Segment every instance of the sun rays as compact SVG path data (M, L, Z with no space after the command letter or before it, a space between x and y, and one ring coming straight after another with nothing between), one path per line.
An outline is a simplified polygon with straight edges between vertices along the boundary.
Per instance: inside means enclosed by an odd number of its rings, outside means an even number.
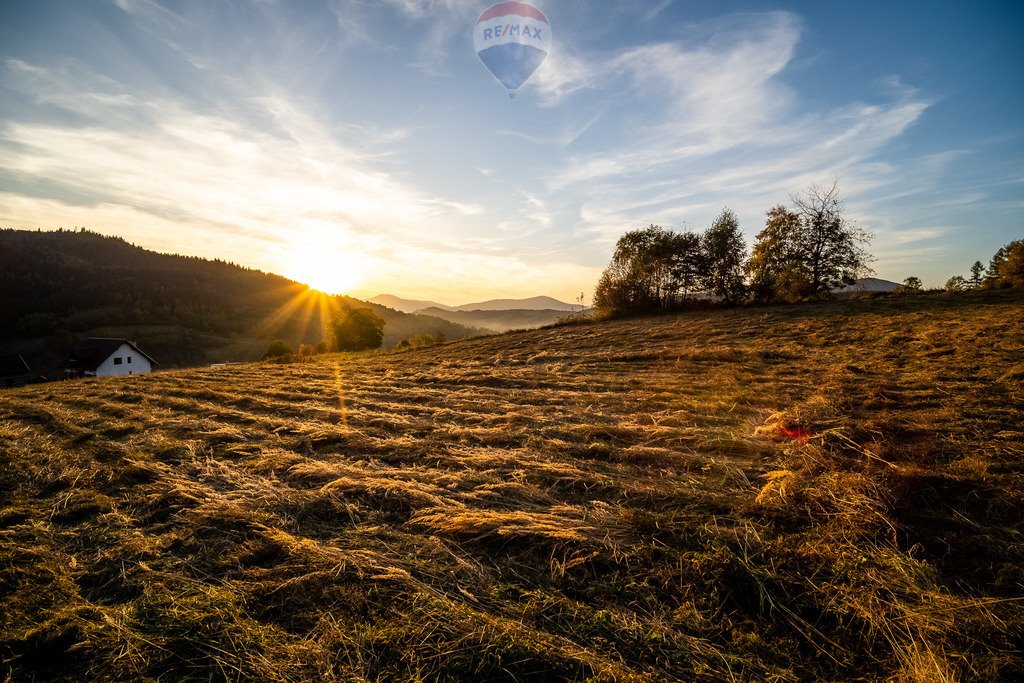
M258 331L261 337L281 337L286 336L313 344L323 339L325 325L340 309L338 297L298 284L287 286L296 292L287 302L265 318L259 325Z

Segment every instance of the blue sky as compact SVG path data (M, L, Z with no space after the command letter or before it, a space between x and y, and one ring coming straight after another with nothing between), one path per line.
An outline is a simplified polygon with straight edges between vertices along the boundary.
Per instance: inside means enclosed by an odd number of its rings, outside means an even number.
M876 276L899 281L913 274L935 287L1024 233L1024 6L1019 2L884 2L582 1L534 2L551 21L552 48L548 58L512 102L474 54L472 29L488 2L461 0L218 0L4 0L0 5L0 227L49 228L82 226L154 249L230 260L364 297L383 292L450 303L547 294L571 301L584 291L588 300L619 234L651 223L702 231L726 205L736 212L749 245L762 227L765 211L811 183L839 179L849 217L872 234Z

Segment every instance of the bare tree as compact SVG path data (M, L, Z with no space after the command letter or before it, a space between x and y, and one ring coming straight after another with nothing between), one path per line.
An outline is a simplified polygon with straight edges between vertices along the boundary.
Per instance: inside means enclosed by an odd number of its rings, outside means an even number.
M801 193L793 194L790 198L800 219L800 229L797 237L799 252L809 275L808 295L817 296L842 286L854 284L857 278L869 272L868 263L872 258L863 247L873 237L845 218L845 206L838 189L838 181L834 178L830 185L813 184Z
M761 300L797 300L822 296L839 287L851 284L870 271L867 265L872 258L863 247L872 236L847 220L836 180L827 186L812 185L801 193L791 195L793 210L778 205L768 212L765 229L758 234L748 266L748 273L755 296Z

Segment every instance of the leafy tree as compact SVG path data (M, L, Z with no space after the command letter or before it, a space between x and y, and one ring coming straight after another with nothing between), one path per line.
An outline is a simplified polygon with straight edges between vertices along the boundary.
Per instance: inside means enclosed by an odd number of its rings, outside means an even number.
M982 283L984 275L985 268L981 261L977 261L970 267L971 277L969 282L972 287L977 287Z
M614 316L636 310L641 306L641 288L638 283L629 279L629 270L613 261L604 271L598 281L593 299L595 312L600 316Z
M678 285L678 293L683 300L688 299L701 290L705 277L707 265L707 258L702 238L698 235L689 231L680 233L674 233L673 246L675 254L674 276Z
M594 306L603 315L671 308L679 302L681 293L684 298L698 285L702 260L699 237L691 233L678 233L653 225L647 228L627 232L618 241L611 261L599 280L594 298Z
M382 345L385 321L369 308L353 306L347 303L342 303L339 311L328 323L327 335L330 340L332 348L338 351L358 351L378 348Z
M945 290L948 292L964 292L968 287L968 282L963 276L955 275L948 279L945 285Z
M744 267L746 256L746 245L740 232L736 215L726 207L712 225L701 237L701 244L703 255L703 283L706 290L732 304L741 300L745 296Z
M853 284L859 276L869 271L867 264L872 258L864 248L871 235L847 221L837 181L828 186L812 185L802 192L791 196L794 210L779 205L768 212L765 228L758 236L748 268L755 294L762 300L778 299L789 300L820 297L841 286Z
M264 355L263 359L274 358L278 358L290 355L293 353L293 348L284 340L279 339L271 342L266 353Z
M1006 260L1000 265L999 278L1013 287L1024 287L1024 240L1017 240L1007 245Z
M758 234L747 267L751 290L758 301L791 300L801 299L810 288L810 277L805 268L798 244L798 236L800 229L800 215L779 204L767 212L765 228Z
M613 260L624 264L630 277L640 286L636 293L641 300L637 302L642 307L667 308L673 304L681 286L678 276L680 268L680 252L685 247L681 243L679 234L653 225L646 229L633 231L622 236L618 242Z
M901 289L906 292L919 292L922 288L922 281L917 276L909 276L902 283Z
M1001 248L993 255L984 280L984 287L991 288L1024 287L1024 240L1014 240Z

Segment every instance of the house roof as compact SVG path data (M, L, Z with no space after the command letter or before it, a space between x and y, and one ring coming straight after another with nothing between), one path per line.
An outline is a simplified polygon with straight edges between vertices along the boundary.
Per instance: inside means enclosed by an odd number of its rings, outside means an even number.
M130 340L117 338L89 338L86 342L72 350L67 360L62 364L62 368L91 372L96 370L100 365L123 345L126 344L142 356L148 359L152 364L156 364L155 360L136 346L134 342Z
M31 370L20 354L8 353L10 354L0 354L0 377L15 377L31 374Z

